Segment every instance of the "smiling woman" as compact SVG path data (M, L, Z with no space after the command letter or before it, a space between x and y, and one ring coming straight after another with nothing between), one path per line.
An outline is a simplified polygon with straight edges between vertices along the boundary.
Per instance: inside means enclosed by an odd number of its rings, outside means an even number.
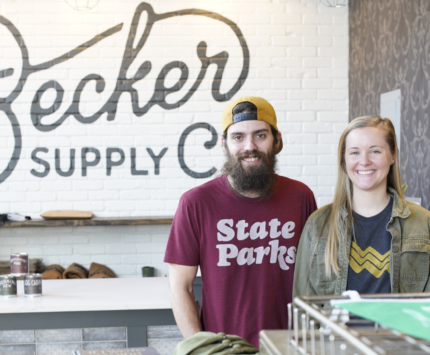
M323 207L309 217L300 239L296 262L293 292L295 296L339 294L346 290L355 290L361 293L397 293L430 291L429 272L430 239L429 234L429 225L430 213L423 208L404 200L402 194L397 143L394 128L390 120L375 116L365 116L354 119L345 129L340 138L338 150L338 172L334 200L332 204ZM309 252L312 256L309 262Z
M390 172L391 167L395 161L396 151L391 148L385 139L386 133L384 130L376 127L365 127L352 130L346 137L345 157L344 155L346 171L350 180L353 185L353 192L354 198L352 202L353 210L363 216L370 217L380 212L387 204L389 200L389 196L387 193L387 178Z

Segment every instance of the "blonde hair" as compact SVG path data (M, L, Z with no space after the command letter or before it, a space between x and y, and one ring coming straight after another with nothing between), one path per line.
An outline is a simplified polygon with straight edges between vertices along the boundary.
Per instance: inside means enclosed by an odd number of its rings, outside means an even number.
M399 163L399 153L393 123L387 118L384 119L379 116L362 116L351 121L345 129L340 137L338 149L338 163L337 180L335 188L334 200L331 207L331 211L328 217L330 225L328 237L325 252L325 268L326 276L331 277L333 271L339 277L338 252L342 240L344 256L347 258L346 239L349 226L353 226L352 203L353 193L352 184L347 174L345 158L346 143L346 139L349 133L353 130L359 128L371 127L380 129L385 132L385 139L395 159L394 163L391 166L387 178L387 186L394 188L399 196L403 199ZM341 219L341 209L346 204L347 214L346 222Z

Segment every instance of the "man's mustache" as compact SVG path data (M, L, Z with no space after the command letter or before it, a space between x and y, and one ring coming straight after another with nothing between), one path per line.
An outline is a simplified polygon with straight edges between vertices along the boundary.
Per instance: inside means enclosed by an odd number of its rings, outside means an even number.
M238 154L238 158L242 159L247 158L257 157L258 158L264 156L265 154L256 150L252 150L254 151L245 151L244 153L240 153Z
M241 160L249 158L264 158L268 156L268 153L266 153L256 150L250 150L252 151L247 151L240 153L237 154L236 157L237 160Z

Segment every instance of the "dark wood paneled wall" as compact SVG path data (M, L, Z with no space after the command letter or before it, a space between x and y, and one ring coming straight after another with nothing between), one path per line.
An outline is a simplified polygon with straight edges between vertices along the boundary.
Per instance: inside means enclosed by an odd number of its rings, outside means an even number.
M430 201L430 38L430 0L350 0L349 17L349 34L350 38L349 61L349 119L369 114L380 114L380 94L401 88L401 102L401 170L403 182L408 184L407 196L421 197L425 208L429 207Z

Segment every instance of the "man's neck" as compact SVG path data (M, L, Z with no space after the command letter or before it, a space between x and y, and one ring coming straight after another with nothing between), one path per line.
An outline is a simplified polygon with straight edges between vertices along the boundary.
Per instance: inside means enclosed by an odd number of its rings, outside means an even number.
M260 193L259 192L251 191L240 192L235 188L233 180L228 174L227 177L227 178L230 185L236 194L249 198L256 198L260 197Z

